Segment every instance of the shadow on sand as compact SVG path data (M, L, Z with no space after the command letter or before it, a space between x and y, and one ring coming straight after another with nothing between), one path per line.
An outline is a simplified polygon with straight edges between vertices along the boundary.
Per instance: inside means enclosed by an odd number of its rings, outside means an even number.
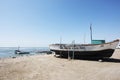
M97 61L102 62L107 62L116 63L120 63L120 59L112 58L101 58L103 59L99 58L76 58L75 56L74 60L82 60L91 61L95 61L99 62ZM68 59L68 57L64 57L56 56L56 58ZM69 60L73 60L71 59L69 58Z
M116 63L120 63L120 59L110 58L107 58L103 59L103 62L111 62Z

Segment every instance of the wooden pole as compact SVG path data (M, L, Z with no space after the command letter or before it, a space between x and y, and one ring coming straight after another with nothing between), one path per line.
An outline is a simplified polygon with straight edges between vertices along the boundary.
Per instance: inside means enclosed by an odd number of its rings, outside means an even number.
M73 54L72 59L74 59L74 55L75 43L75 39L73 42Z
M68 60L70 60L69 48L68 46Z

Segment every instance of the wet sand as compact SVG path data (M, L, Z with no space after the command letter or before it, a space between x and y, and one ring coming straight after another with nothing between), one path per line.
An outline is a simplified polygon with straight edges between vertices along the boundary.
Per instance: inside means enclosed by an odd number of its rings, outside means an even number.
M96 60L82 60L78 59L74 60L70 60L61 58L56 58L52 55L38 55L28 56L13 58L5 59L1 59L0 62L0 80L120 80L120 49L116 49L116 50L110 60L106 59L101 62Z

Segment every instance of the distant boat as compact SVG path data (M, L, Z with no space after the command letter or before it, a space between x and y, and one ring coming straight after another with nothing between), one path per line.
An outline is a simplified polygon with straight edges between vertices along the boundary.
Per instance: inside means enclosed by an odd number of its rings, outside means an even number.
M55 53L56 55L60 55L62 57L66 57L70 56L71 58L71 56L83 58L107 58L111 57L114 52L114 51L119 43L119 42L118 38L117 40L115 40L111 42L100 44L52 44L48 47L50 47L50 51L56 52Z
M19 48L21 47L18 47L18 50L15 50L15 54L29 54L31 52L20 51Z

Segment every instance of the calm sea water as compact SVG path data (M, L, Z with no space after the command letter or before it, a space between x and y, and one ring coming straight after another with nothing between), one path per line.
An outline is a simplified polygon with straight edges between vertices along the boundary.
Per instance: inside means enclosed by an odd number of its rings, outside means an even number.
M13 57L22 56L24 55L19 55L14 53L14 51L18 49L18 47L0 47L0 58L6 58ZM49 48L47 47L21 47L20 50L22 51L26 51L31 53L29 54L23 54L25 55L29 55L40 54L42 53L38 53L36 52L43 51L49 51Z

